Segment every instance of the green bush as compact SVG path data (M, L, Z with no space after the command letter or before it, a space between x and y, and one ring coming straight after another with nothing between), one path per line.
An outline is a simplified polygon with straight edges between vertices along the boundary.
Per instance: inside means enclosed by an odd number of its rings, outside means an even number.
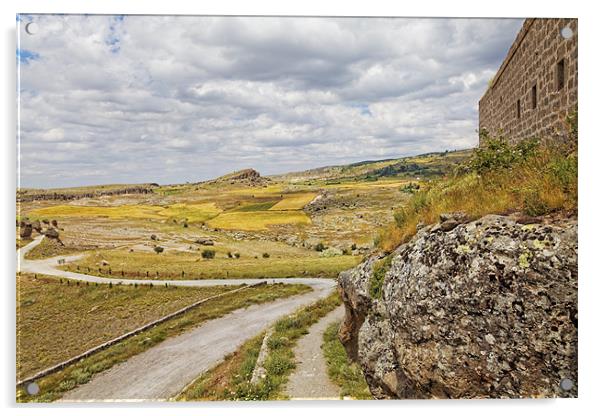
M208 249L204 249L201 254L202 258L207 259L213 259L215 256L215 250Z
M527 160L529 157L533 156L539 146L539 140L535 138L525 139L514 145L507 140L501 137L490 137L486 130L481 130L480 135L482 145L474 151L472 158L468 162L468 168L473 171L482 174L492 170L507 169L518 162Z
M154 249L154 251L158 254L163 252L164 250L164 248L160 246L155 246Z
M321 252L322 251L326 249L326 246L321 242L319 242L315 247L315 251Z

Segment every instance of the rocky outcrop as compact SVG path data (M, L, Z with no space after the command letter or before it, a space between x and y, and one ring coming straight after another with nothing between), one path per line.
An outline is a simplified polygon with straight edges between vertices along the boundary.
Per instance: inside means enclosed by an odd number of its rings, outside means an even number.
M435 226L423 227L410 242L401 246L387 258L372 257L354 269L339 274L339 287L346 309L346 318L338 334L351 358L360 363L375 398L485 398L520 397L575 397L577 392L577 224L575 220L564 220L553 223L521 224L508 217L490 215L468 223L458 215L451 215ZM374 277L373 269L386 270L376 297L374 288L380 281ZM568 379L575 383L566 391L560 387L561 382Z
M47 200L60 200L64 201L81 199L86 198L94 198L102 196L108 196L132 194L148 194L153 193L153 188L158 187L158 184L150 184L146 185L130 186L121 188L101 189L86 191L76 190L78 189L61 191L41 190L35 190L21 189L17 191L17 202L25 202Z

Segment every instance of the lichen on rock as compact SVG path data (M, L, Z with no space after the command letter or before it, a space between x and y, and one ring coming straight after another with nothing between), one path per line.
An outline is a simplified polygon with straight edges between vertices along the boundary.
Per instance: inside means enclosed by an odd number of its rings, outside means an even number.
M575 397L577 393L577 224L575 220L565 220L552 224L532 224L525 226L505 216L489 215L475 221L457 224L447 232L439 227L425 227L408 243L401 246L391 254L390 266L383 279L380 297L370 296L371 275L380 257L372 257L355 268L339 275L339 287L346 309L346 317L339 334L350 357L360 363L375 398ZM568 391L561 390L560 382L564 379L574 380L574 387Z

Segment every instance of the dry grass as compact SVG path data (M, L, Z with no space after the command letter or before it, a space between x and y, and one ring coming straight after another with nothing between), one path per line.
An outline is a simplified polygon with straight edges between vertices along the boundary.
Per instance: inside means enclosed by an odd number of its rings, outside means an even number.
M188 288L141 286L137 287L129 286L88 285L55 278L38 276L36 280L32 275L17 275L17 326L18 330L17 373L18 378L24 378L93 347L201 299L233 289L230 287Z
M59 205L32 210L27 214L32 218L54 218L77 217L102 217L114 219L154 219L158 220L173 219L186 220L191 223L198 222L202 222L214 217L222 211L216 207L214 203L187 204L183 203L179 203L164 207L152 205L132 205L110 206L88 206L66 205Z
M531 154L522 159L506 164L502 167L457 174L454 178L439 181L415 194L407 205L395 212L396 222L389 225L380 235L378 239L379 247L388 252L392 251L400 244L409 240L416 232L417 223L431 224L437 222L441 213L457 211L463 211L472 219L489 214L505 214L513 212L521 212L530 216L537 216L561 211L571 215L577 211L577 156L575 139L574 143L538 145ZM511 154L517 150L511 148L507 151Z
M279 202L270 208L270 210L275 211L300 210L317 196L317 193L309 192L311 193L305 193L289 194L285 196L283 200Z
M306 225L311 224L311 219L302 211L257 211L253 212L229 212L223 213L207 222L208 225L215 228L231 230L256 231L268 229L270 226L291 224L296 225Z
M25 258L34 260L62 255L67 255L77 253L81 251L80 249L66 246L53 239L49 238L43 238L42 241L25 255ZM33 240L29 240L30 243Z

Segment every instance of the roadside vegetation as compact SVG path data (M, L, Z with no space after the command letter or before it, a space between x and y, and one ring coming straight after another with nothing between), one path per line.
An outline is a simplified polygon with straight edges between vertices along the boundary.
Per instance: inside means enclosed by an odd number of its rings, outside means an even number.
M437 222L441 213L462 211L472 219L488 214L505 214L516 212L533 217L556 213L572 215L577 213L577 173L578 169L577 154L577 113L567 118L568 141L564 142L550 141L545 142L534 139L526 140L514 145L503 138L492 137L485 131L481 132L483 145L474 151L473 156L457 170L452 177L427 184L414 193L408 203L394 212L395 221L383 230L377 238L377 245L386 252L390 252L402 243L407 242L416 232L418 223L431 224Z
M283 390L290 374L295 367L295 359L293 349L298 339L307 333L309 327L338 306L341 302L338 293L333 292L330 296L302 309L295 313L278 321L274 326L274 330L268 341L268 355L263 365L267 375L256 384L250 382L265 333L246 342L241 348L226 358L226 360L204 374L184 390L176 399L180 401L225 400L271 400L286 399Z
M86 349L113 338L197 300L235 289L235 287L185 288L150 286L96 285L63 281L54 277L22 275L18 279L17 322L18 343L17 352L17 370L21 377L26 377L40 370L82 352ZM65 392L89 381L93 375L106 370L146 350L168 338L182 333L206 321L220 317L237 309L311 291L309 287L302 285L287 285L278 284L253 287L208 301L202 305L88 357L57 372L37 380L41 394L34 396L28 395L23 388L17 388L17 402L31 401L44 402L58 400Z
M358 364L353 362L349 359L343 346L338 337L339 322L335 322L328 327L324 334L322 348L327 365L329 377L335 384L341 388L341 398L345 397L349 397L360 400L368 400L373 398L370 392L362 371Z

